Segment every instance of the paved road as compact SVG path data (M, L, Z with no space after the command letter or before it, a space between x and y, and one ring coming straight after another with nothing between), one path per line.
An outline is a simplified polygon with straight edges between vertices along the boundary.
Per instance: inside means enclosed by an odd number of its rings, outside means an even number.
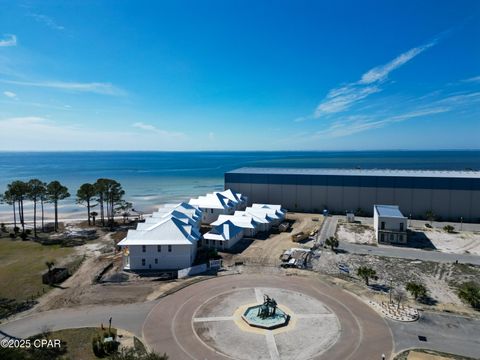
M38 334L47 326L50 330L57 330L75 327L85 327L107 325L111 316L112 318L112 325L129 331L140 337L142 336L142 326L148 313L157 302L146 302L142 303L120 305L102 306L92 306L69 309L71 308L43 312L39 313L15 320L11 322L0 325L0 330L8 335L23 338Z
M432 251L417 249L381 245L375 246L356 244L340 241L339 249L355 254L364 254L408 259L447 263L453 263L458 260L459 263L468 263L476 265L480 265L480 256L475 255L446 253L437 251Z
M317 235L317 239L316 240L318 244L323 244L327 238L328 238L335 235L336 230L338 221L338 217L326 216L328 217L324 217L324 221L323 221L321 229Z
M395 352L399 352L406 349L413 348L426 348L476 358L480 358L480 320L473 319L459 316L427 312L422 312L419 320L411 323L404 323L391 320L387 321L391 329L395 339ZM419 341L418 335L426 337L427 342Z

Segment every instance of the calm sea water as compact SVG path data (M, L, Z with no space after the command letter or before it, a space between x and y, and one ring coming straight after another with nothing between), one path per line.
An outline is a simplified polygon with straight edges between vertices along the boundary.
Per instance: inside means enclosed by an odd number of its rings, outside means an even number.
M132 202L137 209L148 212L163 203L184 200L211 191L223 189L223 175L225 171L244 166L312 168L321 167L350 168L354 167L369 168L462 170L467 168L480 170L480 151L371 151L369 152L39 152L0 152L0 193L4 191L8 183L17 179L26 181L32 178L38 178L44 181L58 180L68 187L72 196L69 200L64 201L62 207L62 216L72 218L84 216L84 209L74 203L74 195L81 184L87 182L94 182L97 178L104 177L115 179L121 183L126 191L126 199ZM10 207L0 204L0 217L10 216Z

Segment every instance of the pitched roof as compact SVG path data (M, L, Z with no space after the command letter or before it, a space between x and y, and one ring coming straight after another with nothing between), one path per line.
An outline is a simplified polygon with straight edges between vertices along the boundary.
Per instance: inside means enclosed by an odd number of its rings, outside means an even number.
M242 228L255 229L258 224L253 218L249 216L245 216L239 214L235 215L220 215L216 221L210 224L213 226L217 226L222 224L228 221L232 222L235 225Z
M125 239L118 243L119 246L132 245L194 245L202 237L196 227L186 223L179 219L172 217L164 219L156 224L145 224L150 226L145 226L145 228L141 230L129 230Z
M233 238L243 231L243 229L237 226L230 221L227 221L222 224L215 227L210 231L203 235L205 239L212 240L225 241Z
M398 206L392 205L374 205L375 210L379 216L384 217L386 217L405 218L405 216L400 211Z
M234 207L234 202L229 199L225 196L218 192L216 193L210 193L205 196L201 196L197 198L190 199L189 204L204 208L228 209Z

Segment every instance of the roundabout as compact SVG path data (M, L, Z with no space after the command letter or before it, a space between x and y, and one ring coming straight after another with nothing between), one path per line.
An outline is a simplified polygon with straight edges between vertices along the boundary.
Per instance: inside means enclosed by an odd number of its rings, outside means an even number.
M381 359L382 354L389 356L392 350L393 342L390 330L386 323L378 314L362 301L338 288L311 277L247 275L236 275L216 278L192 285L162 299L151 310L143 325L143 338L148 346L159 353L166 353L173 359L321 359ZM266 328L252 324L245 318L245 314L258 320L260 307L266 298L274 301L277 310L270 309L272 317L264 320L275 322L288 317L287 321Z

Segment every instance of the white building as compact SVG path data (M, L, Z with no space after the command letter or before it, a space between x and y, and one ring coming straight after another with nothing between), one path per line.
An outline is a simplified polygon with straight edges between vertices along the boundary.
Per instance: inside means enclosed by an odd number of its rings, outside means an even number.
M246 237L250 237L254 236L257 232L260 224L256 222L251 216L231 215L220 215L216 221L210 224L213 226L218 226L228 221L232 222L235 225L243 229L244 235Z
M233 214L235 210L235 206L236 204L225 196L217 192L218 193L212 193L189 200L189 204L198 207L202 212L202 224L209 224L216 220L217 220L218 216L224 214Z
M197 227L191 224L189 220L169 216L158 220L160 221L152 224L139 224L137 230L129 230L125 239L117 244L123 248L124 258L124 270L148 270L152 269L163 270L176 270L186 268L191 266L195 259L197 248L197 242L201 239L201 235Z
M215 248L220 250L229 249L234 246L237 242L243 238L244 233L243 228L236 225L230 221L226 221L219 225L213 227L211 231L207 232L203 237L203 241L204 245L210 247Z
M248 202L248 198L242 194L233 192L231 189L227 189L219 193L218 191L218 193L226 197L234 203L235 209L236 210L244 210L246 207Z
M253 211L247 212L248 208L244 211L237 211L233 214L236 216L240 216L249 217L253 219L258 225L257 226L257 231L260 232L266 232L270 230L272 226L273 219L272 219L264 212L251 212Z
M403 244L407 243L407 219L400 211L398 206L390 205L374 205L374 226L376 238L378 243L389 244L391 243L396 244Z
M261 204L255 203L250 207L254 211L259 210L259 209L267 213L274 220L273 224L276 225L280 223L284 220L286 216L287 210L281 208L281 205L265 204Z

